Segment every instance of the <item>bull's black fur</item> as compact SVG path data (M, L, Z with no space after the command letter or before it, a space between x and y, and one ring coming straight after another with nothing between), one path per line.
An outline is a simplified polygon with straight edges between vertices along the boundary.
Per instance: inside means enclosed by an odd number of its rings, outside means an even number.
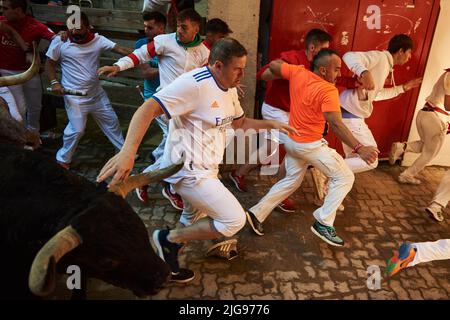
M58 265L60 271L65 272L67 266L74 264L80 266L82 273L89 277L94 277L115 285L132 290L137 294L152 294L167 280L169 272L167 265L156 255L151 247L147 231L143 223L127 202L123 199L107 191L105 184L97 185L60 167L55 161L39 153L0 143L0 247L2 258L0 264L1 289L0 298L20 298L32 295L28 288L28 274L35 255L44 244L59 231L69 225L73 226L83 239L83 244L62 258Z

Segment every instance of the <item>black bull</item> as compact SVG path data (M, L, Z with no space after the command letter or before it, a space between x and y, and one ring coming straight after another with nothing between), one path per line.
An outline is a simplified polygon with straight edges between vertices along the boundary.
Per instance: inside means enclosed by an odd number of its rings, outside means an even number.
M119 287L131 290L138 296L154 294L162 287L167 280L169 273L168 267L155 253L151 246L146 228L138 216L124 199L108 191L104 184L97 185L81 177L64 170L53 161L38 153L6 145L0 145L0 248L2 256L0 266L1 298L14 298L31 297L30 287L33 292L43 296L52 292L55 280L55 270L64 273L69 265L78 265L83 276L96 278Z

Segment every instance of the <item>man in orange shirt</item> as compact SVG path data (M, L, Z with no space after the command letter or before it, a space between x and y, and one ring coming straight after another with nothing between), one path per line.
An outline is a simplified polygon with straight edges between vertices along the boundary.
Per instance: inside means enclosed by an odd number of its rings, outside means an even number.
M358 142L342 121L338 91L334 84L340 75L341 65L341 60L338 54L330 49L322 49L314 58L312 64L312 73L302 66L291 65L279 60L271 62L270 69L274 77L288 79L291 101L289 125L297 130L298 134L290 134L285 143L286 153L286 177L274 185L266 196L257 204L247 211L247 219L255 233L263 235L262 223L276 206L299 187L309 165L313 165L330 179L329 189L322 206L313 213L316 220L311 228L312 232L330 245L341 246L345 243L336 233L333 226L337 210L345 197L352 187L354 180L354 175L341 156L333 149L329 148L322 136L327 121L338 138L368 163L373 163L377 158L379 152L376 147L364 146Z

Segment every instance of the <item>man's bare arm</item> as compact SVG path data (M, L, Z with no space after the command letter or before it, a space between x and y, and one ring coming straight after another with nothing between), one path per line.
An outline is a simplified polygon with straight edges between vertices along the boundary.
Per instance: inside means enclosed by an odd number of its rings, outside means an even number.
M359 142L353 135L350 130L346 127L342 120L341 112L324 112L323 114L326 120L330 125L335 135L345 144L353 149L357 149L358 154L366 163L370 164L376 161L378 157L379 151L376 147L370 146L361 146Z
M287 124L282 123L278 121L268 120L260 120L256 119L248 118L244 116L238 119L233 122L233 129L241 129L245 131L249 129L253 129L257 131L262 130L273 130L271 129L279 130L286 134L296 134L297 132L296 130Z
M120 152L108 161L99 174L97 178L97 182L103 181L109 177L113 176L113 178L109 185L110 186L120 182L127 178L130 174L133 167L136 153L141 142L149 126L154 119L163 113L162 109L157 101L152 98L142 104L134 114L130 123L128 132L123 146Z
M159 75L159 70L158 68L154 68L149 65L146 63L144 64L140 64L139 66L141 70L143 78L147 80L152 80L156 79Z
M111 51L119 54L123 56L126 56L130 54L134 51L133 49L116 44L112 50Z

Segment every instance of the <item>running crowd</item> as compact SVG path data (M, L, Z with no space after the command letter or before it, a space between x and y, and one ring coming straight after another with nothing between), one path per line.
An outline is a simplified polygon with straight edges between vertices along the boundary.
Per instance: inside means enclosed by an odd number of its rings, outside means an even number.
M344 246L344 241L333 226L337 211L344 210L343 201L352 188L357 173L375 169L378 164L377 142L365 121L372 114L374 102L393 98L420 86L422 79L418 78L399 85L395 83L393 68L410 60L414 47L412 39L407 34L397 34L391 38L386 49L345 53L342 57L332 49L331 35L321 29L311 29L304 37L304 49L282 52L279 58L262 67L257 74L258 79L270 82L261 110L263 120L246 117L239 99L243 92L242 79L247 60L247 48L229 36L232 32L226 22L216 18L206 22L206 38L199 36L203 18L192 8L181 10L176 14L176 32L167 33L167 16L159 11L144 11L143 18L145 37L137 41L134 49L124 47L92 31L87 15L82 13L80 26L56 34L27 14L27 0L4 0L0 22L0 74L4 76L18 74L29 68L33 42L43 39L49 41L45 66L52 92L63 96L68 119L63 138L63 144L56 154L56 160L62 167L69 169L78 144L85 131L87 116L91 115L116 149L116 154L102 168L97 178L98 183L112 177L109 187L118 183L130 176L140 143L152 122L156 121L163 133L160 145L151 153L154 160L143 172L153 171L183 161L182 169L164 181L162 193L181 214L179 228L154 230L153 241L159 255L172 269L172 282L189 282L195 278L194 271L179 266L178 257L180 249L190 240L214 240L207 254L231 260L237 256L237 240L233 237L248 223L257 236L264 236L263 223L275 208L288 212L296 211L296 203L289 198L300 186L308 169L312 172L320 207L312 213L315 220L310 230L321 240L333 246ZM436 157L442 147L449 127L450 97L450 69L446 69L436 82L416 120L420 141L397 142L392 145L390 160L392 165L407 152L419 153L417 160L398 177L398 183L419 184L418 174ZM263 133L260 145L269 154L256 164L243 164L228 175L239 192L247 192L245 177L250 171L279 159L278 181L260 201L250 208L244 208L219 179L219 169L226 148L238 130L255 130ZM125 140L120 129L119 120L99 80L99 76L112 77L130 68L140 68L144 80L143 103L133 115ZM7 102L11 115L29 129L38 132L42 93L40 79L38 75L21 85L0 88L0 96ZM443 239L435 242L417 243L403 243L388 263L387 272L390 277L402 269L427 261L450 259L450 239ZM443 221L443 211L450 199L450 170L443 178L426 211L437 221ZM329 127L343 144L345 158L329 147L325 139ZM100 56L108 50L124 56L110 66L100 67ZM144 203L148 201L147 185L136 189L136 196ZM352 78L340 76L343 62L353 74ZM384 88L387 78L391 79L392 87Z

